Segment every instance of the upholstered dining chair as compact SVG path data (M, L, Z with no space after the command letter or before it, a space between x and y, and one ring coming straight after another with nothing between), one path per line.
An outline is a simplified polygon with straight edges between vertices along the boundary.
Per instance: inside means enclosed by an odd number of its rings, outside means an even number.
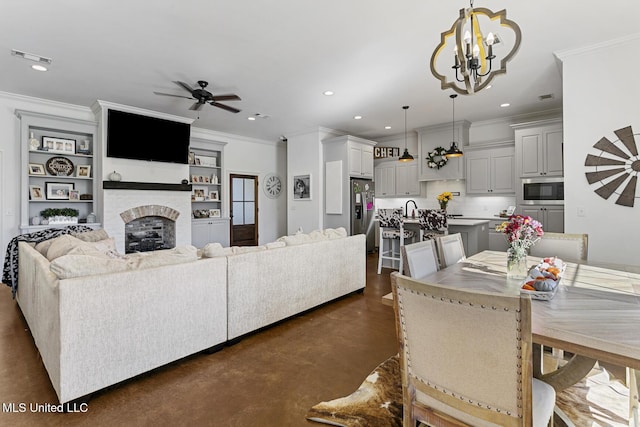
M466 258L462 237L460 233L455 233L439 237L436 239L437 243L438 253L441 268L444 268L450 265L457 263Z
M529 426L540 427L549 425L555 405L555 390L549 385L532 377L531 301L529 295L485 293L478 291L457 289L419 281L394 272L391 277L399 345L404 413L403 427L415 426L418 421L435 426Z
M448 234L448 227L446 211L439 209L418 209L417 212L420 230L420 241L433 239Z
M380 233L379 240L379 247L378 274L380 274L382 269L383 259L391 260L392 264L397 261L399 273L402 273L403 266L401 248L404 244L405 239L409 239L414 237L414 231L404 229L404 225L403 208L397 209L377 209Z
M529 253L532 256L541 257L547 257L556 256L564 260L579 261L586 261L588 257L588 234L570 234L549 232L545 232L541 239L530 248Z
M413 278L422 278L439 270L439 264L435 242L434 240L426 240L402 246L401 249L403 260L403 270L405 274Z

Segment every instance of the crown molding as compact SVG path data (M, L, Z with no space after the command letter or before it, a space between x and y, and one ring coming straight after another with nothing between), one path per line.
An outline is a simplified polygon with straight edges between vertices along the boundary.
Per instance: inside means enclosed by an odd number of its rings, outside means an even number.
M559 60L563 61L564 59L603 49L607 49L630 42L637 42L640 38L640 33L636 33L610 40L604 41L590 45L577 48L561 50L553 53Z

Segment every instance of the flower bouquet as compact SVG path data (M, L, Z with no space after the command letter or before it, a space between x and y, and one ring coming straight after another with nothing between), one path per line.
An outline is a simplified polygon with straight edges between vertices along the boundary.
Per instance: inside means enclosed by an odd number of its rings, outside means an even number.
M437 196L437 200L439 201L440 207L442 210L446 210L448 202L452 200L454 195L450 192L446 191Z
M528 272L526 261L527 254L527 250L537 242L544 233L541 223L533 219L529 216L517 215L511 215L508 221L503 222L496 227L496 231L504 233L510 246L507 251L507 278L523 278L527 276Z

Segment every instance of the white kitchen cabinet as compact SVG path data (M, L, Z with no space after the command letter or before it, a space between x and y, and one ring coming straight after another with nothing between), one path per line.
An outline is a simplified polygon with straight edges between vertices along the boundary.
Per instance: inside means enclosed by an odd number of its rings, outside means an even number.
M516 152L516 168L519 176L523 178L538 177L552 177L563 176L563 132L561 119L544 121L514 125L515 132Z
M378 163L375 168L375 179L376 197L394 197L413 196L420 195L420 184L418 178L418 165L416 161L408 162L400 162L396 160Z
M502 195L507 194L515 194L515 149L513 145L507 146L494 146L486 148L470 150L466 150L464 157L466 162L466 188L467 194L487 195L498 194Z
M396 164L387 162L389 163L381 163L375 167L375 191L376 197L390 197L395 195L396 191Z
M418 177L418 165L416 161L404 163L398 161L395 168L395 179L396 187L395 192L397 196L407 196L420 195L420 187Z
M564 206L544 205L520 205L518 211L521 215L527 215L540 222L545 232L553 232L564 233Z
M374 175L373 147L377 144L376 142L348 135L330 138L322 140L324 153L325 161L334 161L339 160L343 161L346 166L348 176L356 178L373 179Z
M458 146L464 153L468 147L470 122L464 120L456 121L453 125L449 123L424 127L416 129L418 133L418 172L420 181L448 180L465 178L465 162L464 157L452 158L445 165L439 169L435 168L429 168L427 158L432 151L438 147L449 149L453 138Z

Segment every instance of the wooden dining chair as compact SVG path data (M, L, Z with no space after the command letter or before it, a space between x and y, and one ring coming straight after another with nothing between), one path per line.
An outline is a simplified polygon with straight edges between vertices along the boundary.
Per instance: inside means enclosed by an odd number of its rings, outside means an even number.
M564 260L579 261L586 261L588 258L588 234L569 234L563 233L545 232L541 239L532 246L529 250L529 255L542 258L556 256Z
M391 276L397 334L399 342L404 413L403 425L415 427L418 421L435 426L547 426L551 421L555 404L555 390L549 385L532 377L531 301L529 295L487 293L478 291L457 289L419 281L394 272Z
M456 233L443 236L437 238L437 246L441 269L448 266L459 262L467 258L466 256L461 234L459 233Z
M431 274L439 270L439 264L435 242L434 240L426 240L406 245L401 247L403 262L403 270L405 274L413 278L421 278Z

